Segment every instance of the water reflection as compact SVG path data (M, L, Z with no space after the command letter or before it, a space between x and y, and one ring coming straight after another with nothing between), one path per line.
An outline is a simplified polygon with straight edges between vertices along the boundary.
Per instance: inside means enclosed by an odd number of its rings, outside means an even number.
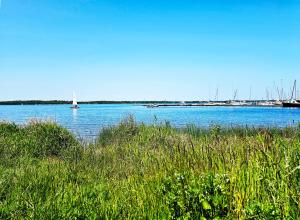
M78 109L73 108L72 110L73 122L77 122L78 117L77 110Z

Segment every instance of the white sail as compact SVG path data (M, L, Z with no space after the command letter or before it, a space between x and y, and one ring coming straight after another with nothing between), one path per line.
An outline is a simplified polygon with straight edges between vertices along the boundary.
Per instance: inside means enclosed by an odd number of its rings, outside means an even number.
M77 100L75 92L73 92L73 106L77 106L78 104L77 105Z

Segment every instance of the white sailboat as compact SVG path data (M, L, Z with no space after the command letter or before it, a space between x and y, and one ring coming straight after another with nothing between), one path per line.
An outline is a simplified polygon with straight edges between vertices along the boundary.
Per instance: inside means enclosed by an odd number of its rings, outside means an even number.
M78 109L79 107L77 101L76 95L74 91L73 94L73 100L71 108L74 109Z

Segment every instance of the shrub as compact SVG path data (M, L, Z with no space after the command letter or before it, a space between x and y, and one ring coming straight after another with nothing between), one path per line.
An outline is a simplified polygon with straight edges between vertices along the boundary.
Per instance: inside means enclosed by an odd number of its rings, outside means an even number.
M118 144L119 143L125 142L131 139L138 134L139 130L139 126L135 121L134 117L133 116L129 116L129 117L124 119L121 123L116 126L110 126L102 128L98 137L97 141L98 145L102 146L106 146L114 143Z
M62 153L67 149L73 146L79 145L79 144L74 135L66 129L52 122L32 122L23 127L19 126L15 124L4 123L0 124L0 150L1 148L0 156L8 158L13 158L24 155L27 155L35 157L58 156L62 156Z
M32 123L25 127L26 139L30 140L27 144L27 152L28 152L35 157L56 156L62 156L61 154L64 150L76 145L78 145L78 142L73 134L66 129L54 123L50 122L46 122L42 123Z
M200 176L190 176L186 174L175 173L175 175L167 178L163 181L162 191L166 199L171 213L172 219L184 218L199 219L203 218L208 219L226 217L229 210L229 178L225 175L208 174Z
M252 201L246 208L246 219L263 219L270 220L281 219L280 216L280 212L279 208L272 204L266 202L262 203L256 201Z

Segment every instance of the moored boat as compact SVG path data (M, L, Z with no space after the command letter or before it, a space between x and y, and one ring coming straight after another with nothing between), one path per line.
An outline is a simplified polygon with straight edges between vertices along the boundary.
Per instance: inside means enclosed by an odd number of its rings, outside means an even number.
M300 102L299 102L295 100L288 102L283 102L282 105L284 107L300 107Z
M297 100L297 94L296 83L296 79L294 82L293 90L292 88L292 93L290 101L283 101L282 104L283 107L300 107L300 102L298 101Z

